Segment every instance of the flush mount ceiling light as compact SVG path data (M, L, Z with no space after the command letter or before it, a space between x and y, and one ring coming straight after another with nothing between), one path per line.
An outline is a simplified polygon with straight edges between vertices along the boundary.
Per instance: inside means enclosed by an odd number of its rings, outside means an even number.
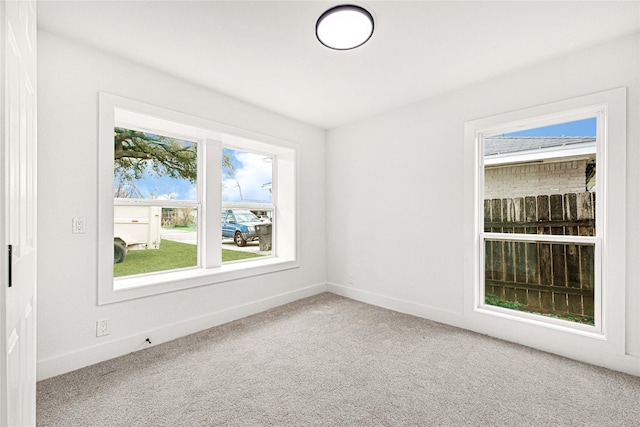
M353 49L362 45L370 39L373 33L374 27L374 21L372 16L368 11L361 7L353 5L339 5L328 10L321 15L316 24L316 36L321 43L327 47L337 50L346 50Z

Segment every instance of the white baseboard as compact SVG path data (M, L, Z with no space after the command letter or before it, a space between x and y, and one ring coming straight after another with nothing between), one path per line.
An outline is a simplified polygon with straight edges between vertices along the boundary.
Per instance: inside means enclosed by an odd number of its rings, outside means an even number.
M149 337L153 345L169 341L216 326L324 292L328 292L354 300L411 315L481 333L486 333L467 323L463 313L433 307L332 283L320 283L311 286L243 304L198 317L101 344L81 349L61 355L38 361L37 366L37 381L42 380L149 347L145 340ZM640 358L625 355L606 359L557 353L575 359L634 375L640 376ZM506 337L498 333L487 333L497 338L519 343L545 351L556 352L532 343Z
M412 302L365 291L351 287L328 282L326 286L326 291L341 296L362 302L395 311L415 316L450 325L464 328L462 312L449 311L438 308Z
M136 351L155 345L166 342L219 325L262 312L269 309L273 308L327 291L325 282L262 299L253 301L201 316L139 333L119 339L110 341L49 358L37 361L37 381L43 380ZM145 342L148 337L152 344Z
M468 321L463 312L446 311L441 309L428 306L365 291L351 287L327 282L326 291L348 298L380 307L446 324L507 341L512 342L587 363L626 373L636 376L640 376L640 358L628 355L595 354L586 352L580 353L573 352L570 348L564 350L547 346L545 341L536 340L530 337L515 337L508 334L503 330L486 330Z

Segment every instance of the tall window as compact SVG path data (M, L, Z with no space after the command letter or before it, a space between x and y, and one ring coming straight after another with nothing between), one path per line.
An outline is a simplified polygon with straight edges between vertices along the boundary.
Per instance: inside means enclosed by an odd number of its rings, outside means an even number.
M600 229L595 225L600 211L596 173L598 162L598 128L601 115L596 112L592 117L564 122L561 115L550 120L552 124L481 136L483 168L482 190L483 216L482 233L484 266L483 273L483 285L484 303L489 306L593 326L599 314L600 285L599 268Z
M464 307L465 320L477 331L572 357L587 353L596 358L625 354L625 319L627 192L626 179L626 88L609 90L465 122L464 171Z
M297 216L295 196L296 181L295 170L296 151L294 144L265 137L257 137L248 132L107 94L101 94L100 120L99 263L99 303L108 303L297 267Z

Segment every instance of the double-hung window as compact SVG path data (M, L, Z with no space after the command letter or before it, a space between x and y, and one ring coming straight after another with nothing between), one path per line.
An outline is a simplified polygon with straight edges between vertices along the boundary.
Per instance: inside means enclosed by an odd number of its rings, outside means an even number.
M104 304L297 267L296 148L294 144L119 97L100 93L99 183L99 303Z
M466 310L483 332L500 323L504 335L524 333L531 325L596 339L621 352L624 346L624 292L625 102L625 89L609 91L469 122L465 126L466 158L473 164L466 176L467 189L473 204L467 204L468 221L466 225L468 240L467 259L472 261L466 271Z
M603 126L603 112L596 109L573 115L568 112L537 121L524 128L514 127L478 134L482 165L481 173L482 226L480 235L483 261L481 295L486 308L499 308L592 326L600 322L601 280L600 269L601 231L597 224L603 213L598 192L603 183L601 158L602 148L602 134L597 131Z

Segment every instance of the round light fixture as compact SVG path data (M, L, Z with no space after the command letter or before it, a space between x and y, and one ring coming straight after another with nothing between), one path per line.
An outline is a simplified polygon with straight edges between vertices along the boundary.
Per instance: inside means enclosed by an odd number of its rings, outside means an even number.
M368 11L361 7L353 5L339 5L328 10L321 15L316 24L316 36L321 43L327 47L337 50L346 50L353 49L362 45L370 39L373 33L374 27L374 21L372 16Z

